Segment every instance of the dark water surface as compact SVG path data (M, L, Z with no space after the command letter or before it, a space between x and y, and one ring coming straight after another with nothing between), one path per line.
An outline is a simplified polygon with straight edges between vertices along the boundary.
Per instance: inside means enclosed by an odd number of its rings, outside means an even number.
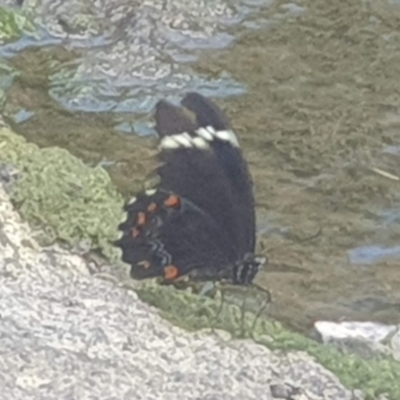
M146 99L167 94L172 99L188 87L219 97L238 132L256 183L260 249L267 252L272 264L259 274L258 283L271 290L274 301L267 312L298 329L307 329L317 319L356 319L400 323L400 178L400 5L383 1L321 1L288 2L279 1L257 8L257 13L249 13L237 23L233 23L223 32L237 38L221 45L196 48L196 64L184 62L185 72L193 78L187 86L176 83L176 91L149 85L139 105L123 100L135 98L131 89L117 89L113 101L108 85L100 107L89 112L78 101L76 109L69 107L72 97L54 96L54 76L81 57L80 50L62 43L20 51L10 62L20 73L8 90L6 110L15 130L41 146L60 145L91 164L103 163L122 192L131 195L143 182L143 177L152 167L153 137L142 137L152 132L148 111L152 106ZM133 111L104 107L105 99ZM313 240L302 240L320 232Z

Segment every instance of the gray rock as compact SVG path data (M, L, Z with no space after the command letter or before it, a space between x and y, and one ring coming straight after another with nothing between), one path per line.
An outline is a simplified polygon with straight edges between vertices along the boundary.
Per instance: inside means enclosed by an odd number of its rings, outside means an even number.
M387 356L391 357L397 361L400 361L400 326L383 324L372 321L367 322L351 321L336 322L330 321L317 321L314 325L315 329L319 334L323 343L334 345L345 353L350 354L355 354L365 359L376 358L383 356Z
M355 394L344 388L333 374L327 371L306 354L301 353L277 354L250 341L234 341L201 333L188 333L171 325L159 317L154 309L139 301L135 293L94 277L90 273L84 259L58 247L42 248L31 238L31 231L14 210L5 191L0 184L0 399L115 399L274 399L281 395L291 399L354 399Z
M1 163L0 161L0 183L3 184L4 189L8 192L10 192L20 177L21 175L20 171L13 165L9 163ZM0 143L0 147L1 149L1 145Z

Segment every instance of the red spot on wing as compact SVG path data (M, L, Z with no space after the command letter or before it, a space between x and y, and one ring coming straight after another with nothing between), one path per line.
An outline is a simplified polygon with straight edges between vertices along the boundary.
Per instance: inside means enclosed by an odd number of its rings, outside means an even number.
M179 271L177 267L173 265L169 265L165 267L164 268L164 278L168 280L172 280L177 278L179 275Z
M171 194L164 202L164 203L167 207L178 208L181 206L181 198L177 195Z
M157 210L157 204L154 202L152 202L152 204L151 202L147 208L148 213L149 212L153 212Z
M146 222L146 214L143 212L139 212L137 218L137 224L140 225L144 225Z
M135 227L131 229L131 234L133 238L137 238L140 234L140 230Z

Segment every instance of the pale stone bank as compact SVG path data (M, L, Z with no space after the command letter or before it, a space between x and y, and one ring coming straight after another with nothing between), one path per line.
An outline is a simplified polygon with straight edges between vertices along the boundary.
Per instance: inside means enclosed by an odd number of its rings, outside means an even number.
M0 183L0 399L8 400L49 399L181 399L291 399L296 400L317 399L363 399L360 394L353 393L343 387L337 378L303 353L278 354L249 341L222 340L222 336L213 336L202 333L188 333L171 325L159 317L156 311L139 300L135 293L90 275L84 260L57 247L42 248L33 240L28 225L22 222Z

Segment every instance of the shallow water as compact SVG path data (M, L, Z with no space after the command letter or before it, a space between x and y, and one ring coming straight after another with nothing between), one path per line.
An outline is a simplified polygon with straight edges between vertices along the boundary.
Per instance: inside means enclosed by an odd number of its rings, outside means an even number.
M381 261L388 259L400 258L400 246L395 246L386 248L381 246L372 245L370 246L365 246L356 248L349 251L350 261L355 264L374 264Z
M393 324L400 323L400 254L399 250L400 227L398 213L400 206L400 158L397 150L400 145L400 6L382 1L366 2L274 2L252 14L246 14L241 23L223 29L236 40L226 50L204 45L196 49L196 64L185 60L181 68L190 68L193 86L176 83L169 95L172 100L186 89L197 89L208 95L218 95L239 134L256 183L260 250L268 253L271 263L259 274L258 283L271 290L274 300L267 312L288 324L302 330L310 328L316 319L342 319L373 320ZM16 131L43 146L54 144L62 146L91 164L103 163L123 193L132 194L142 183L144 174L153 167L149 157L152 139L147 137L152 131L148 112L157 98L167 93L163 85L135 86L144 96L109 83L95 113L84 112L87 102L76 102L77 108L69 107L76 93L81 94L75 85L77 79L58 78L63 85L72 82L63 100L65 86L60 86L60 97L54 93L54 77L75 65L81 54L79 48L65 44L23 50L10 61L19 74L8 91L6 110ZM89 89L87 98L100 92ZM113 100L110 87L118 92ZM303 240L319 232L313 240ZM22 109L22 121L17 118ZM131 99L140 99L137 105Z
M1 55L10 55L23 49L53 45L63 47L75 55L67 64L54 59L49 74L49 95L64 107L72 111L127 113L149 113L160 98L177 100L180 92L202 87L206 94L214 97L240 94L245 91L244 85L233 81L225 71L212 78L194 73L190 63L196 60L200 50L226 48L234 39L234 34L229 32L229 28L240 23L259 9L263 1L237 1L210 0L180 2L175 0L159 1L138 1L116 0L108 2L72 0L68 3L57 1L42 0L38 2L25 1L24 7L27 11L31 9L40 28L34 37L25 37L4 47Z

